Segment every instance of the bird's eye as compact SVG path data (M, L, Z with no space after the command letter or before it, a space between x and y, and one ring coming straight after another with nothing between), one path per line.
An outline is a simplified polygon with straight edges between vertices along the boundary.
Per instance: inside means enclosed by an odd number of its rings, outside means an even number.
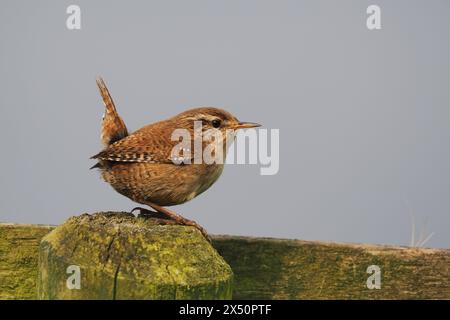
M212 126L215 128L219 128L221 125L221 120L217 119L216 119L212 121Z

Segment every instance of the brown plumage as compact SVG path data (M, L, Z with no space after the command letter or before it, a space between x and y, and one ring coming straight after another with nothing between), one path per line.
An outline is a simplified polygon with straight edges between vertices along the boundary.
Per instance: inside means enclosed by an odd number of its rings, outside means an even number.
M101 141L104 147L106 147L115 142L129 135L124 122L118 114L115 105L111 96L102 78L100 76L96 82L105 105L105 110L102 121L101 136Z
M192 199L207 190L219 177L223 170L223 164L219 163L208 164L204 163L198 164L194 163L192 153L190 165L185 163L180 164L173 161L172 150L180 142L171 140L172 134L175 129L186 129L190 134L192 141L190 150L194 150L194 137L200 139L207 130L214 128L220 130L223 137L227 137L228 130L234 130L259 126L258 124L240 122L230 113L221 109L209 107L190 109L171 118L148 125L134 132L129 135L124 123L117 112L112 99L101 77L97 82L105 104L106 110L102 125L101 139L105 149L91 158L100 161L94 166L101 170L103 179L107 182L118 192L136 202L147 205L164 215L180 223L197 227L206 235L206 231L194 222L186 219L163 207L181 204ZM198 136L194 135L194 121L202 121L202 131ZM202 141L202 150L211 142ZM224 140L224 157L226 154L226 144Z

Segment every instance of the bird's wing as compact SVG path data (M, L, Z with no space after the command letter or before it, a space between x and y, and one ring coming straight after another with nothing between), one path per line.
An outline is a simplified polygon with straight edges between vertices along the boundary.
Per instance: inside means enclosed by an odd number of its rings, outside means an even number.
M112 144L92 158L93 159L118 162L134 162L157 163L174 163L172 155L172 150L179 142L170 140L170 133L166 136L161 134L161 130L154 126L150 125L139 130ZM193 159L193 155L188 158Z

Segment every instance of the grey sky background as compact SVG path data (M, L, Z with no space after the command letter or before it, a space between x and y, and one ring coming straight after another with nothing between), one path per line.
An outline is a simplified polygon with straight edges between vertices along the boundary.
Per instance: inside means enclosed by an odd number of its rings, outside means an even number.
M0 163L0 222L59 224L72 215L103 210L129 210L136 205L100 180L99 172L87 169L95 163L88 158L100 150L99 131L103 105L95 84L95 76L103 75L120 112L132 132L146 124L172 116L190 107L212 105L228 109L240 119L262 123L266 128L280 128L280 172L274 176L261 176L257 165L228 165L221 178L210 190L190 202L172 209L203 225L211 233L390 244L409 244L411 233L411 215L418 226L435 233L426 246L450 248L450 89L450 1L236 1L15 1L2 1L0 13L0 133L2 140ZM380 5L382 12L382 31L369 31L366 27L366 7L371 4ZM80 5L82 14L82 31L66 30L66 7L71 4Z

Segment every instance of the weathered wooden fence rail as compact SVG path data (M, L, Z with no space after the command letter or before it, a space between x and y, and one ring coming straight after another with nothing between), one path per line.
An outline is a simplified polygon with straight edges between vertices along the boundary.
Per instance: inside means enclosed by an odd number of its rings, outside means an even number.
M96 219L86 215L70 220L55 230L55 226L0 224L0 299L18 299L55 298L59 299L158 298L230 298L239 299L450 299L450 250L315 242L228 236L213 236L213 246L221 256L216 255L201 238L197 238L195 230L179 226L155 226L150 223L131 217L100 214ZM82 265L83 275L88 278L88 290L67 290L65 280L69 275L63 267L70 263ZM379 278L367 272L369 265L380 269ZM370 276L369 284L373 282L377 288L369 289L367 283ZM170 285L171 281L178 283L175 291ZM215 280L210 283L204 281L209 277ZM233 276L227 267L226 262L231 268ZM169 286L159 285L163 282Z

